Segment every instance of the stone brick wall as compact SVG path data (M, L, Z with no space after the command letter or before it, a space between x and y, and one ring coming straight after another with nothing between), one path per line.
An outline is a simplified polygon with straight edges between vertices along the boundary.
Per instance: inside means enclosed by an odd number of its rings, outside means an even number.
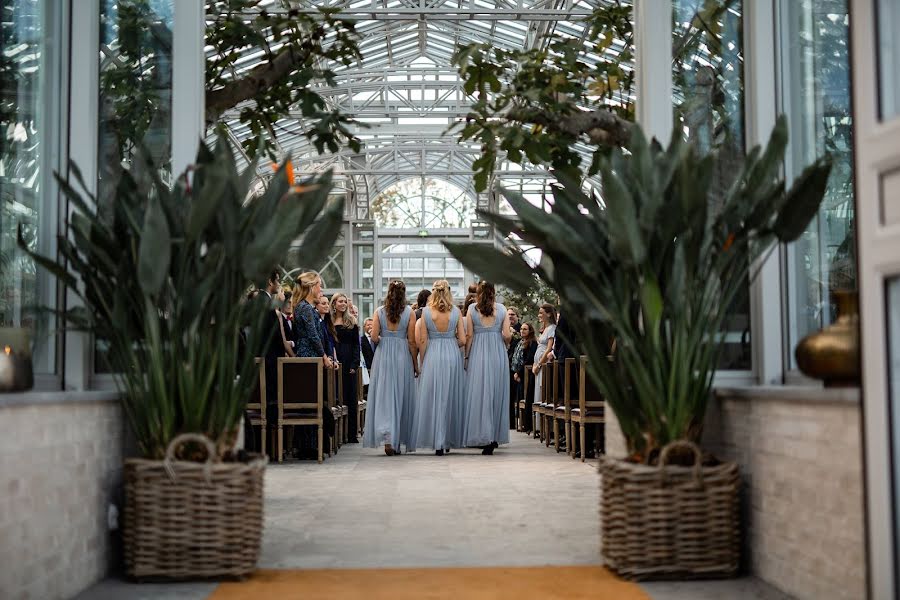
M745 487L745 516L748 566L754 574L785 592L800 599L841 599L854 600L865 597L864 510L859 397L858 390L779 387L718 390L707 421L705 445L719 456L739 463Z
M123 421L120 405L114 401L68 401L60 404L32 404L16 406L0 406L0 418L3 434L0 438L0 598L7 600L49 600L70 598L107 574L111 559L110 536L107 524L108 506L120 479L122 459Z

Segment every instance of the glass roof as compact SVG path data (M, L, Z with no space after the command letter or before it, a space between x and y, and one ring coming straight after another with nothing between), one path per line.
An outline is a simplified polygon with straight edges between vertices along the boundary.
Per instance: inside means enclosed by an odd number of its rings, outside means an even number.
M347 67L340 65L330 66L337 74L337 86L319 89L330 108L337 108L368 126L354 130L364 144L360 154L346 148L337 153L319 155L303 134L299 111L276 125L279 152L291 155L299 175L334 169L342 185L356 192L355 218L369 218L368 202L398 182L414 177L440 178L462 189L482 207L488 196L477 198L472 186L471 163L481 152L479 144L459 144L454 133L445 133L449 126L464 118L471 103L450 60L457 46L479 41L510 50L538 47L545 43L547 36L582 38L588 33L582 21L596 7L616 0L359 0L347 2L315 2L306 0L295 3L302 12L313 12L320 6L339 7L341 17L356 20L362 59ZM545 178L544 170L503 163L496 176L515 180ZM253 134L238 120L239 107L225 113L226 123L237 142ZM249 53L239 62L242 69L252 69L261 56ZM280 4L273 0L261 4L270 12L278 11ZM621 48L615 43L608 50L617 54ZM260 176L269 176L269 168L260 168Z

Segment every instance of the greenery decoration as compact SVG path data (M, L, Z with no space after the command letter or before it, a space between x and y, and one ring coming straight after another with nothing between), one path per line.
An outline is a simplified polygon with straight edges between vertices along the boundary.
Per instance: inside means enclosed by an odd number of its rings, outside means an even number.
M789 242L801 235L821 203L830 169L830 158L819 159L805 170L788 191L780 172L787 140L787 120L781 116L765 149L753 148L736 179L723 198L711 198L708 184L717 166L717 153L703 154L676 133L666 149L647 141L639 126L633 126L626 152L615 148L599 164L604 197L586 196L579 180L559 171L550 213L533 205L517 194L502 189L516 216L482 213L504 236L516 236L543 252L539 264L533 266L512 246L500 249L475 243L446 243L451 253L476 273L517 290L528 290L534 273L561 294L563 309L577 331L590 332L579 339L589 358L589 371L616 415L635 459L651 461L668 442L680 439L699 441L716 364L723 345L722 322L744 279L754 276L750 266L779 242Z
M201 145L189 184L183 175L172 190L159 179L158 167L140 150L131 169L123 172L111 203L98 205L96 198L83 196L58 175L57 181L74 209L68 221L69 236L58 236L59 260L35 254L20 235L19 246L60 281L81 304L59 313L70 327L91 332L109 343L108 361L125 394L123 404L141 452L148 458L162 458L169 442L179 433L202 433L224 448L237 426L252 388L256 383L254 356L264 343L262 322L271 306L265 293L250 302L243 300L249 284L263 282L294 240L303 235L302 254L310 268L319 265L342 226L343 200L329 198L331 173L289 187L286 164L282 164L262 195L247 201L256 171L255 163L239 174L230 144L221 137L215 152ZM88 189L74 163L70 171L84 190Z
M242 150L252 157L262 150L275 161L278 134L307 136L321 154L326 148L335 153L344 143L358 152L362 142L347 128L356 123L352 118L328 107L314 87L321 83L334 86L334 71L328 65L349 65L360 58L354 22L336 17L337 8L319 8L316 15L297 10L288 0L206 0L206 45L215 51L206 61L205 112L208 127L212 127L230 115L248 126L252 134L241 143ZM106 49L114 58L101 73L101 107L117 143L121 160L128 157L131 150L141 144L148 145L145 136L167 119L171 109L171 96L163 92L171 86L164 80L171 72L172 34L161 10L146 0L120 0L108 18L116 19L110 26L117 34L115 47ZM247 53L257 57L252 68L246 69L240 61ZM284 125L284 118L297 117L290 129ZM160 148L157 159L171 154ZM271 143L263 145L264 134L268 134Z

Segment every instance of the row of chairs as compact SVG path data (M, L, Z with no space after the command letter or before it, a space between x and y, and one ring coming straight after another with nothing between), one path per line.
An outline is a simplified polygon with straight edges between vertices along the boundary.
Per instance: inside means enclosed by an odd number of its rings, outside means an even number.
M259 381L246 407L250 425L260 428L261 447L265 453L267 433L271 433L271 447L278 462L282 462L284 454L284 426L317 427L317 461L322 464L326 449L329 458L349 439L349 409L344 400L342 366L337 370L325 368L323 358L282 357L277 360L277 421L273 423L268 422L265 401L267 390L264 359L257 358ZM360 430L354 434L361 436L367 407L361 374L357 371L356 388L353 392L357 395L357 423ZM332 433L329 448L324 449L324 411L331 411L336 428Z
M605 403L602 395L587 373L587 356L582 356L577 360L569 357L564 362L554 361L541 366L541 401L532 403L531 414L526 414L527 402L523 397L518 403L518 431L525 431L525 419L530 417L535 435L549 448L552 439L556 451L561 452L560 435L560 425L562 423L566 441L566 451L574 460L580 454L583 463L587 454L586 441L587 426L597 426L601 433L605 423ZM523 390L528 393L532 376L531 366L526 364Z

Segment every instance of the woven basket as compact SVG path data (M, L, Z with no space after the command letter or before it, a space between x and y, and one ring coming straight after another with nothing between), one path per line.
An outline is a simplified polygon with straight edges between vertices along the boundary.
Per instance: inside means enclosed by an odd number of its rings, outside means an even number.
M683 440L666 445L660 456L659 466L651 466L602 457L600 465L601 489L602 556L605 564L621 576L631 579L696 578L733 576L738 572L740 556L739 491L740 480L736 463L726 463L709 467L701 466L701 452L695 444ZM691 467L667 465L668 454L675 447L688 447L695 453L695 464Z
M176 437L169 445L165 460L126 459L124 471L126 500L124 516L124 549L126 569L129 576L138 579L171 579L242 578L254 570L258 559L263 525L263 479L267 458L254 456L249 462L219 463L213 442L203 435L185 434ZM185 442L200 442L207 450L207 461L203 463L174 460L175 450Z

